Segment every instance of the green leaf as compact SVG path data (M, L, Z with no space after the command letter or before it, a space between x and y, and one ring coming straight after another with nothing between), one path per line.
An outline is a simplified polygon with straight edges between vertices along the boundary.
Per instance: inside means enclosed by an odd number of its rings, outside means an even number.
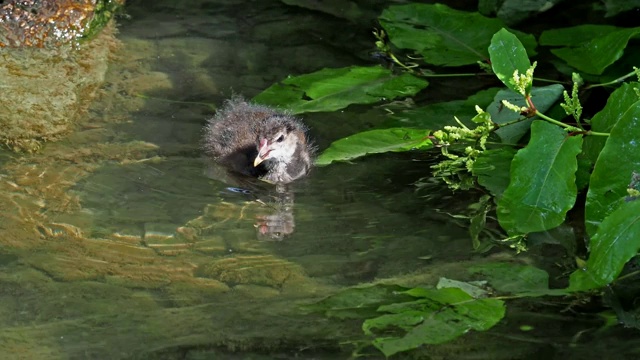
M617 30L617 27L609 25L597 25L587 24L578 26L547 30L546 30L541 33L540 40L540 45L551 46L569 46L589 40L595 37L600 37Z
M572 257L576 255L577 246L579 242L577 233L575 232L580 230L574 228L575 223L569 223L565 222L559 226L547 231L531 233L527 235L527 246L531 248L541 248L547 245L561 246L566 250L566 254L568 257Z
M566 46L558 49L551 49L552 53L565 61L574 68L587 73L599 75L603 73L605 69L619 59L623 54L629 40L640 33L640 27L632 28L621 28L604 25L581 25L575 27L543 31L540 38L540 45L557 46Z
M441 129L445 126L459 126L455 121L454 117L470 119L477 114L473 107L465 106L465 100L454 100L452 101L430 104L426 106L422 107L395 110L389 117L389 121L385 122L385 125L394 126L437 129Z
M592 131L609 133L613 127L621 116L632 106L639 100L636 94L635 89L640 87L637 82L623 84L610 95L604 108L593 117L590 123ZM583 150L584 153L591 162L595 163L606 142L607 137L597 136L589 136L585 138Z
M569 294L565 289L549 289L549 276L547 272L541 269L528 265L512 263L487 263L474 266L469 269L470 273L475 274L480 274L488 281L492 288L500 292L516 295L533 297L542 296L561 296Z
M479 0L478 5L478 12L486 16L491 16L495 15L498 9L499 5L499 1L497 0Z
M531 65L525 48L515 35L503 28L493 35L488 51L489 51L492 68L497 77L510 89L515 92L518 92L513 82L513 75L516 70L521 74L525 74ZM529 92L530 88L526 90Z
M637 101L623 113L617 116L618 120L611 130L604 147L597 160L591 177L585 208L585 224L587 233L593 236L603 220L617 208L627 194L626 190L631 178L633 171L640 171L640 101Z
M513 263L487 263L473 266L468 270L472 274L481 274L490 284L495 290L505 293L515 294L543 290L548 290L549 286L548 278L549 277L547 272L532 266Z
M494 299L475 299L458 288L445 288L437 290L417 289L410 290L405 293L417 297L417 301L389 305L380 307L379 311L391 313L372 319L366 320L363 326L364 333L374 335L374 332L383 332L386 336L376 338L373 343L386 356L390 356L399 352L410 350L426 344L441 344L452 340L465 334L470 330L483 331L490 329L504 317L505 311L504 303L500 300Z
M319 1L297 0L281 0L284 4L298 6L304 8L329 14L338 18L343 18L355 22L360 21L365 14L354 1L342 0L329 0Z
M616 15L619 13L640 8L640 0L604 0L604 3L606 11L605 17L611 17Z
M496 96L493 103L486 109L491 115L492 121L499 125L512 122L522 117L520 114L505 108L502 104L502 100L507 100L511 103L520 107L527 106L523 97L519 94L510 90L502 89ZM564 90L563 86L559 84L548 85L550 86L538 87L533 87L531 91L531 97L533 102L538 110L543 113L549 109L556 101L561 98ZM497 129L496 133L505 144L516 144L529 130L533 119L526 119L526 120L507 126Z
M478 183L489 191L497 200L501 197L504 191L508 187L510 180L510 170L512 160L517 151L510 147L504 147L485 151L480 154L472 166L472 174L478 178Z
M478 61L485 61L489 58L487 50L493 34L505 26L502 21L486 17L474 12L465 12L452 9L442 4L424 4L412 3L405 5L391 6L384 11L379 18L380 23L389 36L391 42L399 48L414 50L420 54L425 62L433 65L456 66L474 64ZM531 35L515 32L531 56L535 54L534 49L536 45L535 38Z
M393 113L390 117L391 120L385 123L385 125L435 129L441 129L445 126L449 125L454 126L459 126L453 118L456 117L469 127L475 127L470 119L477 115L475 104L485 108L490 104L500 88L491 88L482 90L464 100L456 100L431 104L421 107L406 109L407 108L399 109L390 108Z
M474 298L484 298L489 296L489 292L486 288L486 281L469 282L465 282L447 278L441 277L436 285L436 289L449 288L456 288L460 289Z
M316 160L316 165L327 165L334 161L342 161L349 160L369 154L391 152L401 152L420 149L428 149L434 146L428 136L430 130L425 130L406 128L391 128L389 129L381 129L362 132L333 142Z
M525 233L548 230L561 224L564 220L567 211L573 207L577 193L575 181L575 174L577 167L577 154L581 151L582 136L569 136L562 128L544 121L533 121L531 139L528 145L516 154L512 163L510 183L498 203L497 212L500 225L510 234Z
M592 162L589 158L585 157L585 151L587 140L597 137L595 136L587 136L584 140L582 153L578 155L577 159L578 163L578 168L576 172L576 185L578 192L585 190L588 186L594 162Z
M640 201L635 200L624 203L603 220L597 232L590 241L590 253L585 269L578 269L571 275L569 291L581 291L598 288L609 284L617 278L624 266L629 260L637 255L640 248Z
M397 285L377 285L368 287L354 288L350 288L328 297L316 303L303 306L304 310L324 313L326 316L340 318L357 318L361 319L379 315L377 309L382 305L391 304L396 302L409 301L413 299L409 296L400 294L408 289Z
M253 100L258 103L286 108L289 112L296 114L308 112L333 111L341 109L353 104L369 104L401 97L413 96L428 85L427 81L406 73L399 75L394 75L392 71L379 66L369 67L354 67L334 69L325 69L309 74L288 78L270 87L256 96Z
M549 10L557 3L558 3L564 0L528 0L524 1L520 0L505 0L500 1L500 5L496 12L497 17L510 24L518 23L532 16L537 16L541 13Z

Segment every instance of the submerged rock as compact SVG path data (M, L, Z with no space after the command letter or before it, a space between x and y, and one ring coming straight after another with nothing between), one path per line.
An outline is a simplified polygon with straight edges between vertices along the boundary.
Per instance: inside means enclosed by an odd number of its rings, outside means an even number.
M0 12L0 48L5 49L0 56L0 90L4 94L0 99L0 126L4 130L0 136L0 143L16 151L36 152L44 141L55 140L70 131L71 127L85 111L103 82L107 67L108 56L116 44L114 36L115 28L111 21L113 12L123 4L125 0L29 0L23 1L11 0L1 3Z

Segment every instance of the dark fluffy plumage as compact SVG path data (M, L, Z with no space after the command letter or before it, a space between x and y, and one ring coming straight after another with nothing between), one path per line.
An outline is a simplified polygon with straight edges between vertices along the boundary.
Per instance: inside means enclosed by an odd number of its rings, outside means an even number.
M306 128L300 120L290 115L265 106L252 104L239 97L234 97L225 104L208 123L205 129L204 142L205 152L217 162L234 172L256 177L272 183L288 183L305 175L309 172L312 164L313 148L306 137Z

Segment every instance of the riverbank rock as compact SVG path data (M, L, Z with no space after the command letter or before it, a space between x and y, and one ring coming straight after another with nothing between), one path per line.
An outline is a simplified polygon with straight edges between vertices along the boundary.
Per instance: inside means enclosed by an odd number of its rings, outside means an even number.
M124 0L10 0L2 3L0 7L0 50L0 91L4 94L0 98L0 126L3 130L0 136L0 144L16 151L32 152L38 150L43 142L58 139L71 130L75 121L85 113L97 90L104 81L109 55L117 45L114 35L116 31L112 18L113 13L124 4Z

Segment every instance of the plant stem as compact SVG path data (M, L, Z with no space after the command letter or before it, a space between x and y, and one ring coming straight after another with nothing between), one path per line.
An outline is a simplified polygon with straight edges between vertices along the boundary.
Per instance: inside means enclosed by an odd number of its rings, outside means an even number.
M538 111L536 111L535 115L547 121L562 127L565 128L569 128L573 127L573 126L566 124L554 119L549 117Z
M586 135L601 136L610 136L610 133L606 133L590 131L591 130L587 131L586 130Z
M554 119L547 116L538 111L537 110L536 115L545 120L552 123L562 127L565 128L571 128L575 129L575 127L571 125L566 124ZM589 130L583 131L585 130L576 133L580 134L596 136L610 136L610 134L608 133L596 132Z
M522 117L512 121L501 124L496 124L498 129L499 128L500 128L518 123L524 121L528 119L527 117Z
M621 276L616 279L615 278L615 282L618 282L627 278L634 277L632 276L637 276L640 272L640 271L636 271L638 270L632 272Z
M397 58L393 53L389 52L387 52L387 54L393 61L395 63L400 66L404 69L411 73L415 73L415 69L414 71L412 67L406 65Z
M459 77L484 76L488 76L489 75L494 76L494 74L482 73L467 73L447 74L435 74L421 73L420 75L424 77Z
M621 82L627 78L632 76L635 75L635 71L633 71L629 73L612 81L604 83L596 84L589 85L584 88L585 90L597 87L599 87L611 85Z
M541 78L534 77L533 79L537 81L550 83L554 83L567 85L568 83L565 81L554 80Z

